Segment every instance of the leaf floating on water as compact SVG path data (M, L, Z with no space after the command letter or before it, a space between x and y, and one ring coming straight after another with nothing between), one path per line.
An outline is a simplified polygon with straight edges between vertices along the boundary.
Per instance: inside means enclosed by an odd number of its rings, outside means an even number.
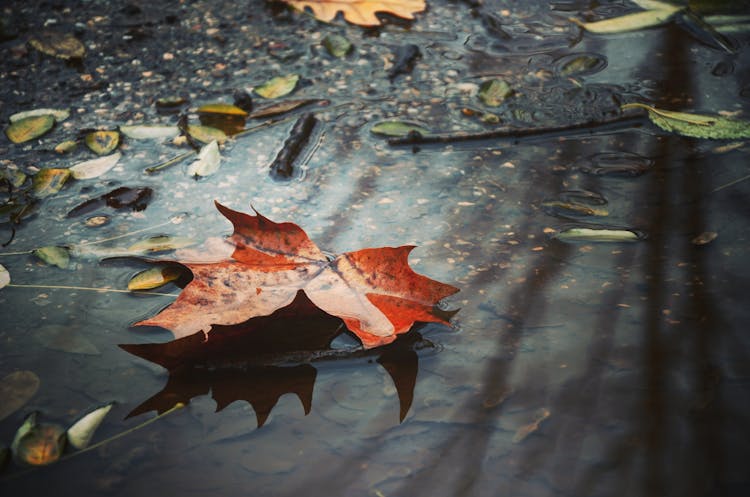
M661 25L666 23L671 20L674 14L683 8L678 6L670 6L664 8L647 10L642 12L638 12L614 18L593 22L583 22L575 18L569 18L569 20L587 31L598 34L606 34L619 33L642 29Z
M194 139L203 143L208 144L214 141L222 145L228 138L225 132L219 129L213 127L201 125L188 125L187 130L188 134Z
M496 107L501 105L505 99L506 99L514 93L508 83L502 80L497 79L493 79L484 82L479 86L478 96L483 103L491 107Z
M49 168L39 170L33 177L32 182L32 188L34 193L37 198L44 198L59 192L70 175L69 169Z
M350 41L341 35L332 34L325 37L322 42L323 46L325 47L329 54L337 58L341 58L347 55L353 47Z
M146 253L173 250L190 246L196 243L193 239L185 237L175 237L167 235L158 235L135 243L128 248L128 252L139 253Z
M700 245L705 245L710 243L718 237L718 233L712 232L707 231L700 234L692 239L691 242L692 244L702 246Z
M94 216L87 218L84 222L85 226L90 227L100 227L105 225L109 223L111 219L109 216L103 215L97 215L99 216Z
M16 371L5 376L0 382L0 421L19 409L27 403L37 392L40 385L40 379L36 374L30 371Z
M295 88L299 79L299 75L295 74L289 74L291 75L282 76L273 78L267 82L255 88L254 91L262 97L270 99L284 96L292 92Z
M327 100L313 99L291 99L267 105L257 109L247 116L253 119L265 117L269 117L285 113L298 108L314 103L327 103Z
M39 466L47 465L56 462L62 455L66 441L65 429L55 424L37 423L37 413L33 412L26 419L15 435L11 448L17 462L24 465Z
M332 21L340 10L344 18L348 22L362 26L377 26L381 24L375 13L382 12L406 19L414 19L413 13L425 11L426 4L424 0L282 0L286 3L303 12L306 7L310 9L315 17L320 20L326 22Z
M35 340L43 346L50 349L62 351L73 354L90 355L99 355L100 351L95 345L78 331L74 325L45 325L38 328L34 333Z
M36 117L50 115L54 118L56 122L61 122L65 120L70 116L70 111L64 109L40 108L19 112L14 114L9 117L9 121L12 123L30 117Z
M171 265L154 267L137 273L128 283L128 290L134 291L149 290L155 289L178 279L182 276L182 271L178 267Z
M14 143L18 144L40 137L49 131L55 125L55 117L49 114L27 117L13 122L5 131L7 137Z
M560 231L552 237L565 242L615 242L635 242L640 241L643 237L636 232L628 230L606 229L582 228L571 228Z
M131 139L166 139L176 137L179 133L179 129L177 126L161 125L131 125L129 126L120 126L119 129L122 134Z
M46 246L34 250L33 254L47 264L56 266L62 269L66 269L68 267L70 258L69 252L66 247L54 246Z
M248 115L248 112L236 106L231 104L221 103L215 103L211 104L207 104L202 106L197 109L197 113L219 114L244 117Z
M73 447L80 450L86 448L89 444L94 434L115 403L110 403L97 408L83 416L70 427L67 431L67 440Z
M75 59L82 59L85 55L85 47L80 40L71 34L66 34L49 31L39 34L28 42L35 49L47 55L66 60Z
M118 162L121 157L121 153L119 152L114 153L114 154L83 162L78 163L68 169L72 176L78 180L91 179L102 175L114 167Z
M585 75L596 73L606 68L607 64L607 60L604 56L597 54L575 54L563 57L556 62L558 72L562 77Z
M1 289L8 285L11 281L10 274L4 266L0 265L0 289ZM0 417L1 420L3 418L1 417Z
M551 414L547 408L543 408L538 411L534 420L530 423L519 428L516 432L512 440L514 444L520 443L530 435L538 430L542 422L548 418Z
M219 150L217 141L214 140L201 149L196 160L188 166L187 173L191 176L200 176L202 177L210 175L218 171L221 161L221 156Z
M160 109L169 109L167 110L175 109L188 102L186 99L180 96L170 96L157 99L155 103L156 107Z
M54 147L54 151L59 154L65 154L73 151L78 145L78 141L74 140L67 140L60 143Z
M572 217L579 217L596 216L603 217L608 215L608 211L605 209L591 206L576 202L565 201L553 199L543 201L541 205L544 211L553 216Z
M706 115L678 112L659 109L640 103L629 103L621 106L622 110L637 108L647 109L650 120L657 126L666 131L676 133L684 136L707 139L737 139L750 138L750 121L727 118L716 115Z
M407 135L415 132L424 135L430 134L430 131L423 127L417 124L405 121L384 121L375 124L371 129L371 133L383 136L398 137Z
M99 155L106 155L116 149L119 144L120 136L118 131L94 131L86 135L85 140L86 145L94 152Z

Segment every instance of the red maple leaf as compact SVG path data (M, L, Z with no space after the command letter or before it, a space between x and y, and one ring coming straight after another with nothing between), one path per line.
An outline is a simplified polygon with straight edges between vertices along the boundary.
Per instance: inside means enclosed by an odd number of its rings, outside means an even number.
M202 331L207 335L214 325L230 325L242 323L253 317L266 316L291 303L300 289L320 309L343 320L349 330L359 337L366 349L391 343L397 335L408 331L415 322L429 322L448 323L436 312L435 304L442 299L457 292L457 288L417 274L408 266L408 256L414 246L371 248L342 254L330 260L312 241L300 227L292 223L275 223L256 212L254 216L229 209L216 202L217 209L234 224L234 232L228 240L234 247L231 259L207 263L182 263L192 271L194 277L174 302L154 317L135 324L159 326L171 330L177 339Z

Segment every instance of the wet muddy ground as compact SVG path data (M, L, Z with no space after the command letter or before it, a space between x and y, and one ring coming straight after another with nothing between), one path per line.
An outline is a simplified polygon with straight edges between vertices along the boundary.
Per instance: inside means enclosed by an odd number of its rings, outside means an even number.
M532 136L398 146L370 132L373 124L390 119L410 121L436 133L483 132L499 128L553 128L620 118L620 103L638 101L673 110L749 118L748 33L730 33L734 54L703 42L675 24L610 36L584 33L567 18L602 19L638 10L628 2L461 2L433 0L413 24L389 18L383 28L365 29L338 21L330 25L258 0L247 2L14 2L3 6L0 121L16 112L43 107L70 109L72 116L38 140L16 145L0 136L0 166L4 170L67 167L94 156L83 146L64 156L52 149L82 130L148 123L176 125L180 115L155 106L159 98L181 96L189 121L198 123L197 106L228 101L278 75L301 75L292 97L318 101L275 119L249 119L244 127L259 129L224 143L220 170L197 181L186 173L191 159L150 174L144 170L191 149L167 140L123 140L119 165L99 178L70 181L19 223L4 252L24 252L41 246L82 244L138 232L97 246L119 251L150 235L187 236L199 241L232 232L212 201L246 212L251 205L272 220L297 222L322 249L337 253L368 247L417 245L409 260L417 271L461 288L444 306L457 311L449 326L423 325L389 348L367 354L298 355L260 364L252 354L260 348L314 350L334 336L334 349L349 350L357 343L326 316L283 316L263 325L260 338L236 346L252 355L173 374L142 356L167 361L164 347L123 350L118 344L163 344L173 337L165 330L129 327L172 302L174 296L14 287L0 289L0 377L27 370L39 377L39 391L21 408L0 420L0 441L7 446L27 413L37 409L45 420L67 425L95 404L118 402L96 435L99 440L128 429L181 401L189 406L92 452L26 473L13 462L0 475L2 495L135 495L156 490L183 495L214 495L439 496L741 496L750 488L746 467L750 406L750 341L746 333L750 180L735 182L747 176L748 146L745 141L694 139L664 132L644 118L613 127L601 126ZM15 284L124 289L144 262L88 252L72 258L67 269L46 265L30 254L0 257ZM274 179L268 170L301 113L312 112L319 121L289 181ZM43 29L74 34L87 48L82 61L71 63L39 53L27 42ZM121 187L152 189L143 211L102 205L84 216L68 217L72 208ZM641 237L633 243L568 243L553 236L572 225L630 230ZM504 79L515 93L499 107L488 107L476 96L483 81ZM344 59L330 56L321 41L332 33L346 37L355 47ZM393 66L409 44L422 54L396 75ZM595 213L569 210L571 199L585 202ZM279 343L285 332L304 337L290 346ZM93 215L109 216L103 226L86 225ZM3 243L11 238L11 224L0 225ZM157 292L176 296L180 289L172 283ZM270 102L255 95L256 108Z

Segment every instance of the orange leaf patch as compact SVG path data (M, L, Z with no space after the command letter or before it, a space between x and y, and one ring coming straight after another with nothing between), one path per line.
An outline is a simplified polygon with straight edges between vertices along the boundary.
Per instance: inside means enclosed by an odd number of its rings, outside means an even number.
M349 329L369 348L391 343L397 335L408 331L415 322L435 322L448 324L433 308L438 301L458 291L455 287L431 279L416 273L408 266L408 256L414 246L374 248L345 253L329 260L298 225L291 223L276 223L255 212L255 216L231 210L216 202L218 210L234 224L234 233L228 240L234 247L231 258L217 262L182 263L192 271L194 278L172 304L157 315L135 324L159 326L171 330L177 339L202 331L207 335L214 325L232 325L242 323L254 317L269 315L292 302L299 290L303 290L311 302L326 313L341 318Z
M379 12L391 14L395 16L407 19L414 19L413 13L424 11L426 7L425 0L282 0L286 3L300 10L309 7L317 19L326 22L332 21L338 12L343 12L344 19L351 23L363 26L380 26L380 21L374 13Z

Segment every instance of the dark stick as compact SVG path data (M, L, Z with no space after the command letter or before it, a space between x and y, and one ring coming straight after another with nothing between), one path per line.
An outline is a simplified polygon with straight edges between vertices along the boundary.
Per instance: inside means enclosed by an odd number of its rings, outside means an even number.
M634 127L643 123L645 117L630 115L621 115L611 119L602 121L591 121L569 125L526 128L519 128L507 127L490 131L473 133L445 134L424 135L417 133L411 133L403 137L392 138L388 140L388 144L392 146L429 144L448 144L469 141L496 139L518 139L530 137L544 137L565 136L574 131L585 131L589 133Z
M285 180L291 178L294 171L293 164L306 145L318 121L312 113L306 113L300 117L294 125L288 137L283 146L270 166L270 173L274 179L280 179Z

